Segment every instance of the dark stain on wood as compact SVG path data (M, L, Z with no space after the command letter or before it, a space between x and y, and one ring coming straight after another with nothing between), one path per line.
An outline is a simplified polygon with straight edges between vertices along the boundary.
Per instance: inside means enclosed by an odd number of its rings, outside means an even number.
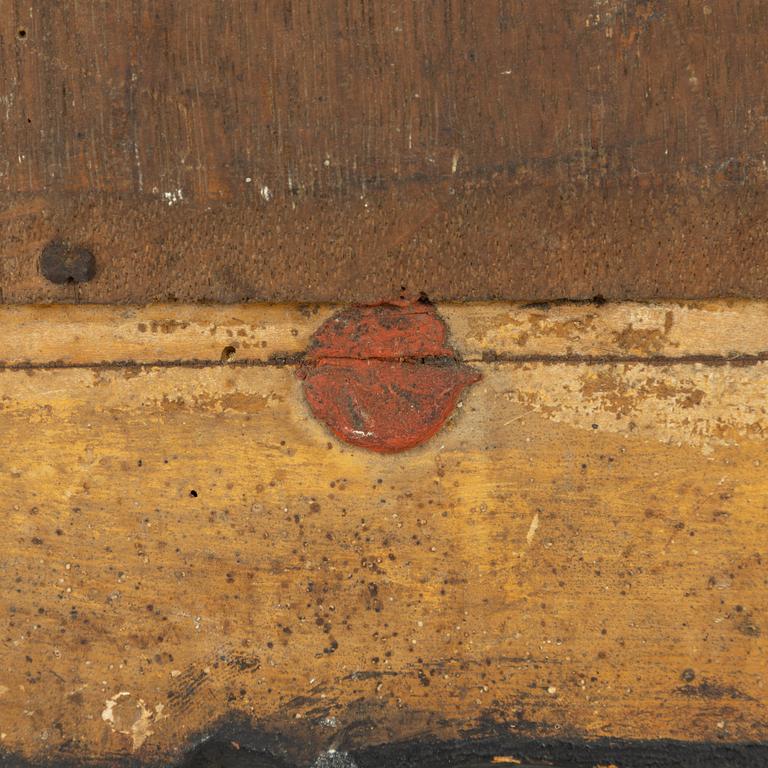
M509 727L489 719L483 732L468 733L456 739L438 740L429 737L365 745L359 738L367 722L351 723L346 732L334 736L332 743L310 735L305 727L293 725L275 729L252 724L243 715L233 715L212 726L209 732L192 735L189 745L180 751L178 760L159 762L151 758L115 753L104 765L129 768L155 768L174 764L182 768L444 768L486 768L510 766L514 768L688 768L761 768L768 765L768 744L756 742L733 743L693 742L668 739L646 740L607 738L585 740L576 736L541 739L524 733L509 733ZM14 768L70 768L93 763L89 758L64 755L32 762L8 752L0 752L0 764Z
M0 22L0 236L0 300L130 302L166 299L230 301L253 299L366 302L425 292L434 299L493 298L539 300L600 295L610 298L768 296L768 201L764 193L768 155L768 8L762 0L573 0L510 0L370 3L338 0L274 3L179 0L10 0ZM99 262L100 273L76 293L45 281L36 267L41 248L53 239L90 243Z
M41 275L50 282L58 285L67 284L77 284L87 282L92 279L96 272L95 258L92 252L83 246L71 246L60 241L53 241L44 248L40 256L39 266Z
M444 768L487 768L509 766L516 768L727 768L759 768L768 765L768 744L756 742L733 743L691 742L668 739L640 740L609 738L585 740L576 736L541 739L525 734L503 733L504 725L489 721L485 732L468 734L454 740L438 740L427 737L362 746L358 737L366 722L351 723L347 734L336 735L332 744L308 736L305 729L296 726L274 730L250 724L244 716L234 715L215 724L209 732L197 734L191 738L189 747L173 763L182 768ZM0 752L0 764L15 768L74 768L93 761L68 755L33 762L8 752ZM129 768L159 768L170 763L116 753L101 764Z
M315 768L442 768L447 765L456 768L485 768L509 766L516 768L688 768L753 768L768 765L768 745L760 744L727 745L712 743L689 743L669 740L647 741L634 741L615 739L584 741L578 739L538 740L522 737L509 736L483 739L469 739L441 742L428 739L386 744L347 752L342 748L322 753L309 765ZM261 768L293 768L294 764L282 755L259 749L252 750L245 746L246 742L215 740L200 746L187 756L182 768L243 768L254 766Z
M374 451L388 453L403 451L425 442L439 430L453 411L464 388L480 379L479 373L458 361L455 352L448 344L445 324L430 304L411 304L353 308L339 312L325 322L313 336L309 349L296 374L303 382L306 399L314 415L328 427L332 433L345 442Z

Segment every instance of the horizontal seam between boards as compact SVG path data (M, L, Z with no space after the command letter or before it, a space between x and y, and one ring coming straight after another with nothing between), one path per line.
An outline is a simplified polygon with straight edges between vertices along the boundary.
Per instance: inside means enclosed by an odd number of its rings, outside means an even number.
M507 354L490 351L478 356L455 358L446 356L413 358L359 357L326 357L322 359L338 362L383 362L416 365L489 364L523 365L528 364L559 365L620 365L624 364L663 367L687 365L746 367L768 362L768 352L733 356L701 354L670 356L617 355L541 354ZM306 359L304 353L271 356L265 360L254 359L232 360L227 361L198 359L164 360L124 360L81 362L51 361L45 362L0 362L0 371L95 370L114 370L138 368L185 368L194 369L217 368L272 368L292 367L300 365L314 366L323 360Z

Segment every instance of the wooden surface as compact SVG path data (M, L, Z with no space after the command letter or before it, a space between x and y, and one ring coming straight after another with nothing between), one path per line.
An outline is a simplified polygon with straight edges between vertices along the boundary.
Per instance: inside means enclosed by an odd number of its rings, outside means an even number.
M766 669L766 428L768 304L720 303L527 308L515 305L439 306L452 334L451 345L482 374L444 429L428 443L404 454L385 456L342 445L309 415L295 372L298 356L331 307L304 306L7 307L0 310L0 489L5 541L0 566L0 740L7 754L25 759L170 762L233 719L269 736L299 766L326 749L352 750L426 735L438 739L504 734L543 738L673 739L726 744L768 741Z
M425 291L432 299L502 298L767 296L766 178L767 10L763 0L481 0L354 2L347 0L0 0L0 207L0 301L299 300L372 301ZM38 255L54 239L95 251L97 277L80 288L48 284L37 271Z

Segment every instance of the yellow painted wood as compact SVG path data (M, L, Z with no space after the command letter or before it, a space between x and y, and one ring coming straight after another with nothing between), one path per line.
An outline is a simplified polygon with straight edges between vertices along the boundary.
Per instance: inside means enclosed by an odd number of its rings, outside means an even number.
M126 361L157 362L201 360L220 362L225 348L234 347L236 352L223 355L232 359L264 361L275 355L289 355L303 352L315 328L333 312L330 307L271 305L152 305L140 307L128 307L60 305L19 305L0 308L0 362L15 365L29 363L75 365Z
M765 303L700 305L557 306L549 309L491 305L439 308L451 327L454 345L473 361L492 350L511 355L500 362L474 364L483 374L444 429L427 444L402 455L376 455L338 443L308 412L292 365L196 367L185 360L220 360L223 345L238 344L238 354L262 360L297 353L332 307L0 308L0 489L5 541L0 564L0 737L3 748L30 757L131 755L167 761L224 715L236 712L257 725L300 734L312 744L330 747L343 731L354 743L367 744L426 733L446 739L489 717L514 733L738 741L766 739L768 603L767 362L710 360L768 351ZM169 366L103 364L124 361L177 361ZM562 359L574 355L613 355L608 361ZM553 359L514 359L522 351Z
M314 329L335 311L329 305L243 305L158 305L117 307L98 305L21 305L0 307L0 365L49 364L76 365L125 361L147 362L220 361L225 347L234 347L235 352L225 356L234 361L262 361L303 352ZM667 304L622 303L604 305L569 303L538 307L502 303L442 304L439 309L449 326L454 347L469 361L481 360L491 352L504 356L549 355L652 355L673 357L691 355L754 355L768 350L768 303L753 301L671 303Z

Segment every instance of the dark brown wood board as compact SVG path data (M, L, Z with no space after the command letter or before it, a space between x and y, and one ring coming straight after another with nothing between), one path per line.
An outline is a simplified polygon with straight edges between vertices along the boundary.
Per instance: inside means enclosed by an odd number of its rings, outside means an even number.
M511 299L767 296L768 5L761 0L267 0L1 0L0 9L0 300L5 302L70 301L97 302L287 300L371 301L424 292L432 299L506 298ZM92 251L97 262L95 279L77 286L52 284L40 274L39 257L46 245L56 241Z

